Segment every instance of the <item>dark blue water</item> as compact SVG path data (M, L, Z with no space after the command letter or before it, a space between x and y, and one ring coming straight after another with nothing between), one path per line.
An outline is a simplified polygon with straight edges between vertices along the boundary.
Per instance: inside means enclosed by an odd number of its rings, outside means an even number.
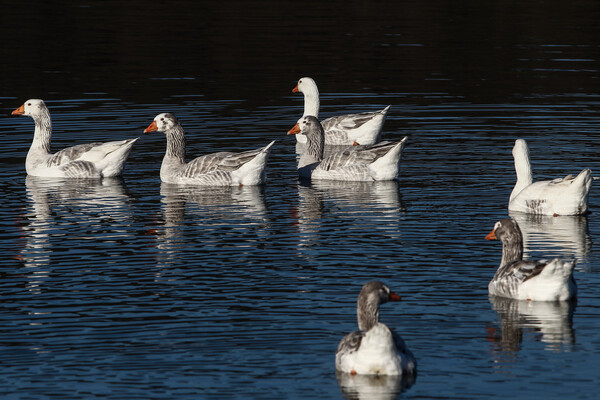
M507 216L507 201L515 179L511 151L515 138L528 140L535 179L550 179L589 168L600 172L596 146L600 106L597 2L576 0L567 5L557 1L501 6L468 1L457 4L330 2L321 5L286 2L231 2L218 5L180 1L161 4L102 2L14 6L1 16L3 38L0 83L0 195L0 396L7 399L266 399L407 398L496 399L500 398L595 399L600 379L600 254L594 243L600 234L600 199L593 185L588 217L519 218L526 239L526 257L575 257L579 297L577 304L532 304L488 299L487 286L501 258L500 243L483 240L498 219ZM302 113L302 98L290 92L301 76L313 76L321 91L321 117L391 107L383 137L393 141L409 135L398 182L305 184L296 178L295 139L285 135ZM333 354L342 335L356 328L355 300L363 282L380 279L403 297L402 302L382 306L382 320L401 334L419 361L419 375L414 385L394 379L337 380ZM54 119L54 150L80 143L138 137L122 178L93 182L27 178L23 162L32 137L33 120L8 114L29 98L45 98ZM174 112L187 132L189 156L259 147L276 139L267 168L268 182L262 187L190 188L161 184L158 174L166 143L162 134L141 134L159 112Z

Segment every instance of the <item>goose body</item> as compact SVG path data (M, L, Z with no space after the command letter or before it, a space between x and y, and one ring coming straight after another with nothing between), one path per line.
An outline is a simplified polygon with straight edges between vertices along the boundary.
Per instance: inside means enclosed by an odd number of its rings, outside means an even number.
M328 118L321 122L324 130L326 145L368 145L377 143L380 138L382 130L390 105L381 110L352 114L341 115ZM303 93L304 97L304 112L302 117L310 115L314 116L318 119L320 105L319 92L316 83L312 78L305 77L300 79L292 91ZM301 143L306 143L307 139L302 133L296 136L297 141Z
M366 375L410 375L416 373L416 360L400 336L394 332L384 324L379 321L379 305L391 301L399 301L401 297L394 293L384 284L378 281L371 281L364 285L359 295L357 303L357 313L359 329L346 335L341 341L336 352L335 366L337 371L353 374Z
M573 275L575 260L564 261L559 259L550 260L528 261L523 260L523 238L517 222L510 217L497 222L492 230L485 238L489 240L500 239L503 246L502 259L499 267L488 286L489 293L493 295L511 298L519 300L549 301L567 300L576 296L577 288Z
M121 174L125 163L133 145L139 138L99 143L82 144L66 148L52 155L51 150L52 123L49 110L42 99L30 99L17 109L12 112L13 115L24 115L31 116L35 123L34 137L26 158L26 170L28 175L42 177L77 178L91 178L114 177Z
M324 139L323 129L317 118L313 116L305 116L288 132L288 135L303 133L307 138L307 144L304 152L301 156L298 165L298 172L301 177L317 180L366 181L380 181L393 180L398 178L401 155L407 136L398 142L383 142L368 146L352 146L340 151L332 153L323 159Z
M263 183L265 178L264 172L270 149L274 141L262 148L241 152L219 152L198 157L188 162L185 161L185 133L175 116L169 113L162 113L157 116L149 127L145 129L144 133L157 131L165 133L167 141L167 149L161 165L160 174L161 182L186 185L215 186L257 185Z
M592 181L590 169L584 169L576 177L568 176L548 181L533 182L531 166L529 158L529 151L526 141L522 139L517 139L514 146L513 152L517 181L511 194L508 207L509 211L514 211L532 214L553 215L577 215L584 214L587 210L588 196Z

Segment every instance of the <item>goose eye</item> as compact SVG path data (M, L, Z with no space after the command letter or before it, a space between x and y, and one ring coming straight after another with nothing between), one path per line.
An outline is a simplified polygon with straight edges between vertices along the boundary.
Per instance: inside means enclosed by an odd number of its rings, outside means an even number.
M29 106L31 106L31 103L26 104Z
M164 121L164 118L159 119L162 121Z

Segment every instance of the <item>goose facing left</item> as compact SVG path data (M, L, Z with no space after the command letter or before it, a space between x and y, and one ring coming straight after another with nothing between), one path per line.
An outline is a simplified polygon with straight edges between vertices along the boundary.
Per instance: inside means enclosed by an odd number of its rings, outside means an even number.
M44 101L39 99L30 99L17 109L13 111L11 115L26 115L32 117L35 123L34 137L26 158L26 170L28 175L43 177L80 178L91 178L114 177L120 175L133 145L139 138L107 142L102 143L98 142L73 146L52 154L51 149L52 126L50 113Z
M271 147L275 141L262 148L240 152L221 152L203 155L186 163L185 132L177 119L172 113L161 113L155 117L153 122L145 129L143 133L156 132L163 132L166 136L167 146L160 170L160 177L162 182L176 184L206 186L228 186L255 185L262 184L265 179L264 171Z

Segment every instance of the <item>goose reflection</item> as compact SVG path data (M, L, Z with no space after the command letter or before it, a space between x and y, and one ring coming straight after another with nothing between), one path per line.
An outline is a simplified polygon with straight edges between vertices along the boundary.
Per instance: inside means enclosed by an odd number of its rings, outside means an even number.
M502 354L514 354L520 350L525 336L530 332L539 340L546 344L546 349L553 351L569 351L575 341L575 334L572 326L575 301L543 302L517 300L495 296L490 296L490 302L500 318L501 326L499 333L493 328L489 329L488 339L494 343L494 348Z
M338 383L345 398L353 400L367 399L372 400L391 400L399 398L402 391L408 389L415 383L416 375L384 375L380 376L374 375L354 375L336 371L336 376Z
M27 205L22 228L25 244L17 258L22 261L26 268L33 268L28 276L28 288L34 293L40 293L40 284L49 277L53 251L60 246L64 246L64 231L74 227L88 227L94 224L110 223L112 232L117 231L114 222L118 220L130 220L132 213L128 206L129 202L120 178L88 179L74 179L46 178L27 176L25 183L27 199Z
M559 216L555 217L551 216L537 215L509 212L510 216L516 220L520 227L523 235L524 259L533 257L528 254L534 250L543 250L544 256L550 258L554 257L565 258L570 258L574 257L579 261L588 261L591 247L591 242L588 229L588 221L586 216Z
M364 218L367 213L371 217L376 214L377 223L373 225L373 229L387 229L386 235L399 235L397 228L402 213L405 209L399 191L399 183L395 181L361 182L329 181L325 180L312 182L302 180L298 187L299 200L295 215L299 233L299 247L309 246L319 241L322 227L331 214L343 214L351 221Z
M159 251L159 265L164 266L174 262L180 248L186 245L187 238L182 235L187 224L210 226L229 222L237 223L242 219L244 223L253 222L262 227L267 227L269 223L261 186L208 187L186 186L166 183L162 182L160 190L163 216L163 229L158 233L160 237L156 246ZM258 234L262 229L257 229Z

